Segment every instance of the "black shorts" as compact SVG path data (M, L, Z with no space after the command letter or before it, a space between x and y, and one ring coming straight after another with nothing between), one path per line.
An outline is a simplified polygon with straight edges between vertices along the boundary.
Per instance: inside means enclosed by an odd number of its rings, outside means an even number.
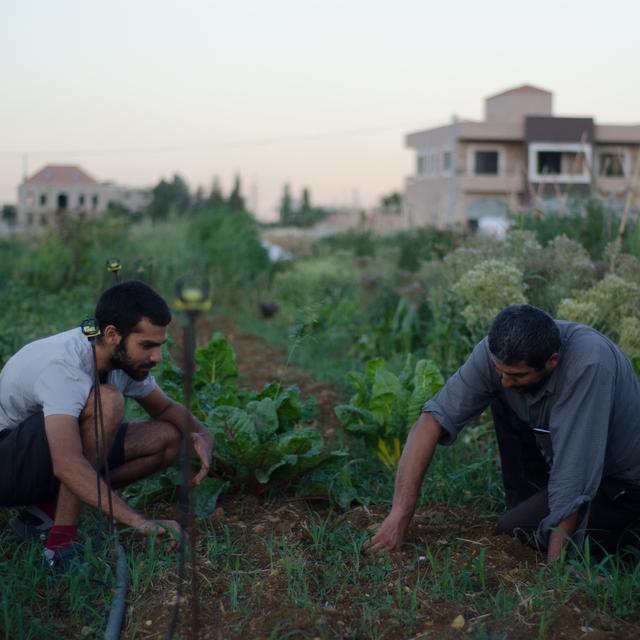
M54 498L59 488L59 481L53 474L51 456L44 426L44 417L41 412L31 416L14 429L7 429L0 431L0 506L22 506L36 503ZM113 469L124 464L124 445L127 423L122 423L117 432L108 459L109 468Z

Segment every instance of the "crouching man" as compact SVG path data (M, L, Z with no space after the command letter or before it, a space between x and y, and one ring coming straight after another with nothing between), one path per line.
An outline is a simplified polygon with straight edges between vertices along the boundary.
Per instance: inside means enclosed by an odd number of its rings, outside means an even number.
M451 445L466 424L490 405L495 424L508 512L499 520L497 532L517 536L545 550L549 562L557 559L570 539L579 548L587 531L595 542L608 549L639 538L634 530L640 518L640 383L628 359L615 344L592 328L579 324L554 320L541 310L528 305L513 305L501 311L492 323L488 336L477 345L468 359L423 410L423 414L411 430L399 464L391 512L365 547L372 553L399 548L405 536L418 499L421 482L438 444Z
M0 506L23 506L11 522L12 529L23 538L46 539L45 561L53 567L66 568L79 550L77 527L83 503L98 508L97 468L103 468L103 461L97 461L94 422L94 363L91 344L79 327L26 345L9 360L0 373ZM119 284L105 291L98 301L95 316L101 332L95 343L105 441L99 443L99 449L107 454L112 488L120 488L166 468L176 461L180 451L181 431L188 425L193 448L202 464L192 483L199 484L207 474L212 453L212 435L182 405L169 399L157 385L150 371L161 359L161 347L166 341L171 314L165 301L143 282L132 281ZM180 529L175 521L152 520L137 512L115 493L112 497L114 519L142 533L173 536ZM134 398L150 416L148 421L124 423L124 396ZM106 482L100 477L101 511L109 513Z

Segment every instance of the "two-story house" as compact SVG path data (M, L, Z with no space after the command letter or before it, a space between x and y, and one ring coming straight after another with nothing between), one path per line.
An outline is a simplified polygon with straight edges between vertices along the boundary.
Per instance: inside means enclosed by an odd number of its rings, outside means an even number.
M416 152L416 174L407 179L404 197L404 217L408 227L431 225L442 227L464 226L474 228L482 218L506 216L507 211L517 211L527 206L555 206L567 196L594 193L614 203L622 203L630 189L637 188L640 153L640 125L599 125L590 117L558 117L553 115L551 92L527 84L487 98L485 102L485 120L480 122L455 119L448 125L406 135L406 145Z

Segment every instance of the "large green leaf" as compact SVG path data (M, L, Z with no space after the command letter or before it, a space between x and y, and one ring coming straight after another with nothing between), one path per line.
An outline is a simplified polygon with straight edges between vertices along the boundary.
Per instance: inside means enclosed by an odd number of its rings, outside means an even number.
M195 359L197 367L195 378L195 384L196 388L218 382L225 386L235 387L238 373L235 358L235 354L232 348L220 332L216 332L207 346L198 348L195 354Z
M207 476L194 490L194 505L195 515L200 518L206 518L213 513L216 507L219 496L229 488L229 482L220 479Z
M267 442L278 430L279 424L276 403L269 397L258 400L250 401L246 406L246 411L253 417L254 427L260 442Z
M293 465L297 462L297 457L294 453L289 455L286 455L277 460L267 468L262 468L256 469L255 474L256 479L262 484L266 484L270 479L273 472L286 465Z
M303 413L303 406L301 400L299 388L295 384L285 389L280 383L272 382L264 387L258 394L258 398L271 398L275 403L278 420L278 431L282 432L292 428L301 421Z
M408 393L403 387L398 377L386 368L381 367L377 367L372 387L370 404L369 408L376 417L380 423L384 424L389 422L394 413L399 410L406 414L406 400L408 400Z
M310 428L298 428L281 435L278 439L278 445L281 452L285 454L308 455L314 455L322 450L323 442L322 434L315 430Z
M380 423L371 411L351 405L338 405L334 410L343 428L350 434L354 435L375 436L381 428Z
M408 420L411 424L417 420L422 410L423 405L437 393L441 389L444 384L444 379L436 364L430 360L420 360L416 365L413 383L413 390L409 399L408 414Z

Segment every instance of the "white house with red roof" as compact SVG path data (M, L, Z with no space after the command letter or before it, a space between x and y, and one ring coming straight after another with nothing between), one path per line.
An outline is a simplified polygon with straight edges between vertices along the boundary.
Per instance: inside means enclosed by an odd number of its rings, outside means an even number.
M48 165L23 181L18 190L17 224L24 229L35 229L49 225L59 213L64 211L92 217L96 217L108 209L110 203L119 204L132 211L140 211L150 203L151 195L149 190L128 188L106 182L102 183L98 181L81 168L74 165Z

